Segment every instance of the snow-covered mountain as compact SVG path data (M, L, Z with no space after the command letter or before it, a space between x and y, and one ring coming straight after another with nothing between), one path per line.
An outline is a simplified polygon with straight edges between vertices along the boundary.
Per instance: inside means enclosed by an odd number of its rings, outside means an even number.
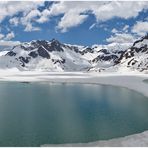
M11 51L10 51L6 54L0 57L0 68L11 68L16 67L21 70L35 70L35 69L39 70L58 71L80 71L86 69L87 69L92 66L91 65L89 61L82 56L83 52L81 51L83 47L81 46L74 46L66 44L63 44L58 41L53 39L52 41L39 40L30 42L28 43L23 43L13 47Z
M123 67L127 67L132 70L137 70L141 72L143 71L147 71L148 69L148 35L145 36L141 38L141 39L134 42L134 43L129 49L125 50L118 60L115 62L119 65Z
M36 40L29 42L22 43L15 46L9 51L4 52L0 54L0 68L17 68L20 70L35 70L58 71L100 71L98 72L105 71L118 71L126 69L131 70L145 71L148 67L148 35L147 35L134 43L129 44L125 43L121 44L114 43L107 45L94 45L91 47L73 45L61 43L54 39L50 41L42 40Z
M123 46L122 50L121 50L117 48L117 50L112 50L114 51L110 54L102 54L106 58L108 58L107 62L108 64L104 63L106 62L95 62L98 64L94 66L94 67L89 70L92 71L97 71L102 72L100 71L109 72L117 72L122 71L120 72L130 71L147 72L148 70L148 33L147 35L136 41L131 45ZM98 60L100 61L100 56L93 60ZM120 47L122 47L122 44L120 44ZM100 66L100 64L102 65L104 66ZM107 49L110 51L108 48ZM108 55L108 57L106 56Z

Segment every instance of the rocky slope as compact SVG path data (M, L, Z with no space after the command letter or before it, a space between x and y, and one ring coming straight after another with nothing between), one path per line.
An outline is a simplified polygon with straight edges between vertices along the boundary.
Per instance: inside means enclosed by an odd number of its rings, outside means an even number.
M143 71L147 71L148 69L148 35L147 35L143 37L139 40L135 41L133 45L128 49L124 51L118 60L116 60L116 64L118 64L118 65L123 67L127 67L132 70L137 70L141 72Z

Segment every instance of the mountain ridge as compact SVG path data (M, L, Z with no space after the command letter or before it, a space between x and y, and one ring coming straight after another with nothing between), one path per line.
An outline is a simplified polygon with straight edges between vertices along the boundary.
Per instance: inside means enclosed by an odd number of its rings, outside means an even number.
M35 70L58 71L95 71L99 72L104 71L110 71L114 72L124 68L130 71L136 70L141 72L143 71L147 71L148 67L148 34L131 44L120 44L114 43L107 45L94 45L90 47L89 46L85 46L73 45L62 43L55 39L49 41L45 40L34 40L30 42L25 42L12 47L13 48L5 54L0 56L0 68L2 69L7 68L11 68L15 67L21 70Z

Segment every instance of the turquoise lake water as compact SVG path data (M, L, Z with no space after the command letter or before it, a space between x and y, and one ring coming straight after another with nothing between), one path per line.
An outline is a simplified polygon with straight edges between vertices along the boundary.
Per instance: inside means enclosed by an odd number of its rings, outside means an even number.
M78 84L65 84L31 83L5 82L0 82L0 146L39 146L45 144L77 143L86 142L90 142L98 140L106 140L142 132L148 129L148 98L139 93L123 88L104 85Z

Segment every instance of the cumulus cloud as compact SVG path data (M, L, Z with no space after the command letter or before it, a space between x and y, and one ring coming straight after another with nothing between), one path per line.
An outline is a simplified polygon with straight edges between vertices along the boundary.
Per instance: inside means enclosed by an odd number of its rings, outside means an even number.
M94 16L96 20L94 23L95 24L99 22L104 22L111 19L116 17L124 19L134 18L138 16L141 11L146 10L148 9L148 2L146 1L58 1L52 3L47 9L47 7L43 10L39 10L38 7L44 5L44 1L12 1L1 1L0 4L0 22L1 22L7 17L11 17L9 21L11 25L17 26L20 24L24 26L24 31L37 31L41 29L36 25L50 21L50 19L54 19L55 16L59 16L60 18L57 23L56 29L60 30L61 32L65 32L69 30L70 28L75 27L83 23L90 15ZM123 31L128 32L128 26L126 26L125 30ZM21 17L20 15L16 17L16 15L20 13L21 11ZM94 26L93 25L92 28L90 27L91 30ZM133 32L135 31L133 28Z
M4 34L0 33L0 40L10 40L15 37L15 35L13 31L9 32L8 34Z
M43 10L40 14L40 18L36 20L38 23L43 23L48 21L49 20L50 12L48 9Z
M113 28L111 32L113 33L117 33L119 31L115 28Z
M0 46L14 46L20 44L20 41L12 41L0 40Z
M53 16L63 15L58 23L57 28L64 32L71 28L79 25L83 23L87 18L90 14L94 15L97 21L106 21L115 17L119 17L125 19L138 16L139 12L143 10L148 8L148 3L145 1L139 1L135 2L129 1L109 1L111 2L103 1L78 1L80 2L72 1L66 1L54 2L51 6L50 4L49 9L46 9L42 11L37 10L38 6L39 6L43 5L44 1L24 1L14 2L2 1L4 2L0 2L0 22L8 16L13 16L18 13L21 12L23 13L23 17L19 20L19 19L15 17L9 20L10 23L16 26L20 23L25 26L25 31L29 30L30 32L32 27L32 31L39 30L38 27L33 27L33 22L42 23L46 22Z
M10 40L15 37L14 31L13 33L12 31L5 36L5 40Z
M46 16L42 15L45 13L46 9L42 12L38 11L40 10L35 9L28 12L29 13L24 13L23 16L19 17L14 17L9 20L9 23L15 26L19 26L17 25L20 24L24 26L25 27L24 31L29 32L34 31L38 31L42 29L33 25L34 23L35 25L35 22L41 23L45 22L45 18L42 18Z
M4 37L4 35L2 34L0 34L0 39L3 39Z
M44 23L48 21L49 19L49 10L45 9L41 12L39 10L35 9L29 12L30 13L26 13L20 18L20 22L19 23L25 26L25 27L24 31L29 32L34 31L38 31L42 29L33 25L35 24L38 23Z
M38 6L43 6L44 2L42 1L1 1L0 4L0 22L1 22L7 17L11 17L9 21L9 23L15 26L18 26L18 24L21 24L25 26L25 30L27 31L27 30L31 31L31 28L34 32L34 30L38 30L37 27L33 27L32 24L33 19L38 16L40 16L40 11L37 10ZM23 16L23 17L21 16L17 17L14 15L16 15L21 12Z
M139 37L137 34L133 34L131 31L131 28L133 28L128 25L124 25L123 27L119 29L113 28L111 31L111 33L114 35L112 35L108 38L105 40L110 43L114 42L119 43L132 43Z
M105 40L110 43L114 42L119 43L133 43L135 41L135 37L133 35L125 33L116 33L115 35L110 37Z
M7 51L12 49L12 47L17 45L21 43L18 41L12 41L0 40L0 51L4 51L7 50Z
M41 15L39 14L41 14L39 10L36 9L31 11L24 17L25 21L29 21L39 16Z
M87 18L89 16L85 15L79 15L76 13L72 11L64 15L64 17L62 17L62 18L57 27L57 28L61 30L61 32L66 32L69 28L77 26L84 22Z
M62 29L60 30L62 31L66 31L70 28L78 25L83 23L90 14L94 15L97 21L106 21L115 17L124 18L122 19L127 19L138 16L139 12L148 8L148 3L145 1L121 1L113 1L111 2L101 1L92 2L88 1L72 2L66 1L66 2L60 1L62 2L57 2L53 4L50 8L49 16L57 16L61 14L63 14L63 16L58 24L58 28ZM64 24L66 24L65 26L64 28ZM70 18L72 17L73 19Z
M94 8L96 9L92 10L95 15L97 19L98 20L105 21L111 19L115 17L117 17L125 19L129 19L129 18L138 16L139 12L141 12L143 10L148 8L148 3L144 1L135 1L137 2L133 1L112 1L100 6L98 9Z
M11 24L15 26L18 26L19 22L19 18L18 17L14 17L10 19L9 22Z
M63 16L60 20L57 26L57 28L64 32L73 27L75 27L81 24L86 20L89 15L93 13L92 10L97 9L99 9L100 6L106 3L107 2L99 2L79 1L80 2L75 1L71 2L67 1L60 1L62 2L57 2L52 5L49 9L50 9L50 16L57 16L62 14Z
M123 31L127 33L129 28L129 25L125 25L123 29Z
M77 26L80 24L81 24L85 21L88 16L88 15L82 13L85 13L88 9L88 5L86 5L90 2L75 2L77 1L72 2L68 2L60 1L62 2L57 2L52 5L50 9L50 16L57 16L61 14L63 14L63 16L60 20L57 26L57 28L61 30L62 32L66 32L69 28Z
M24 14L29 12L33 10L33 9L37 9L38 6L43 5L44 2L42 1L1 1L0 4L0 22L1 22L8 16L15 16L13 15L20 13L18 12L23 12Z
M28 28L27 24L32 22L34 18L40 15L40 11L37 10L39 6L43 6L44 2L42 1L1 1L0 4L0 23L7 17L11 17L9 21L9 23L15 26L18 26L18 24L21 24L25 26L25 28ZM22 16L16 17L15 15L19 14L21 12L23 16L22 18ZM33 30L38 30L33 27L32 26Z
M25 26L25 27L24 31L28 32L33 31L38 31L41 29L38 27L33 26L33 24L36 20L41 14L40 11L35 9L36 10L33 10L26 14L22 17L21 16L20 22L21 24Z
M128 25L127 25L123 26L123 27L119 29L113 28L111 31L111 33L115 34L118 33L128 33L130 29L130 26Z
M38 27L32 26L32 24L31 23L27 23L25 28L24 31L29 32L33 31L37 31L42 30Z
M148 34L148 22L144 21L146 22L139 21L133 26L132 31L134 33L135 33L140 36L144 36L147 32Z

